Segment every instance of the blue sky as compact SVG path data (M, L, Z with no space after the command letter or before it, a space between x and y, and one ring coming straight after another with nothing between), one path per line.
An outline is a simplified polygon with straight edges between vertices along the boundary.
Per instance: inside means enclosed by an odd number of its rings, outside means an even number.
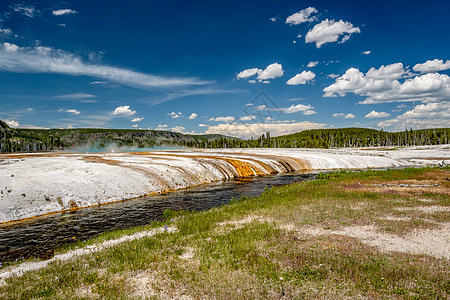
M3 0L0 4L0 118L13 127L34 128L77 128L81 127L163 129L187 133L218 133L241 137L256 136L270 130L273 136L314 128L364 127L394 131L412 128L450 127L450 41L448 37L450 1L269 1L114 1L15 1Z

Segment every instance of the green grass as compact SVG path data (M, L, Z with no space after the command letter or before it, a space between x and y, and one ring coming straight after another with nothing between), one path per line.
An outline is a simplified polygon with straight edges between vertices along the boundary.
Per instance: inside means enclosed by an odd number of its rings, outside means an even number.
M104 234L79 246L96 243L123 235L166 225L175 226L178 230L173 233L162 232L150 237L129 242L66 262L57 262L44 269L27 273L20 277L8 279L6 286L0 287L0 298L11 299L48 298L52 299L71 298L125 299L134 298L152 298L161 299L186 295L195 299L212 298L226 299L357 298L440 299L450 298L450 265L448 260L420 254L414 255L401 252L383 252L355 238L341 235L311 235L304 232L306 228L340 229L349 226L375 225L379 231L402 236L415 229L438 228L440 224L450 221L448 213L423 214L417 211L398 211L400 207L450 206L450 200L446 191L450 186L445 180L450 170L425 168L398 170L332 173L322 179L268 189L260 197L233 199L226 205L203 212L164 212L166 221L153 223L148 226ZM400 195L393 192L370 190L374 183L407 180L430 180L435 179L444 191L409 191ZM382 219L387 216L408 217L406 221L391 221ZM425 196L433 202L420 202ZM73 245L62 249L67 252Z

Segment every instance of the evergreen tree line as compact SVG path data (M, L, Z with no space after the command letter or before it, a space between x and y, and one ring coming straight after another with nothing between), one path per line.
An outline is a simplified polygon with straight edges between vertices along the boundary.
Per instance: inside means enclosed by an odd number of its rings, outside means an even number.
M450 143L450 128L415 130L411 129L400 132L387 132L382 130L378 130L361 128L344 128L340 129L318 129L308 130L293 134L276 137L271 137L270 132L267 132L256 139L232 139L223 137L213 140L190 141L183 144L182 146L200 148L326 148L349 147L368 147L401 146L436 145Z
M324 129L314 129L272 138L269 131L254 139L239 139L216 135L212 136L204 135L195 136L163 131L157 131L109 130L79 129L76 134L71 130L40 130L10 129L3 121L0 125L0 153L25 152L38 152L49 151L80 146L95 145L100 148L105 147L109 142L121 146L147 147L158 146L198 148L323 148L356 147L408 146L450 144L450 128L415 130L411 129L399 132L388 132L380 130L360 128Z

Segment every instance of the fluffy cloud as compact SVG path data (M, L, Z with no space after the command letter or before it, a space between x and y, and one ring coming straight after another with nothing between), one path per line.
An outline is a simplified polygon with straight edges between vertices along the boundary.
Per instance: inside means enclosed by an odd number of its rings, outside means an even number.
M382 66L378 69L372 68L365 75L358 68L350 68L341 76L336 79L335 83L323 89L325 93L324 97L329 97L344 96L348 93L352 93L362 95L373 93L377 93L393 89L393 88L400 83L395 79L402 77L406 72L403 67L402 63L391 64L393 65Z
M366 99L359 103L364 104L386 103L393 102L405 102L420 101L426 103L444 101L450 101L450 78L448 75L435 73L429 73L427 74L408 79L401 83L397 81L392 81L392 88L378 93L368 93Z
M353 33L359 33L361 32L359 28L354 26L349 22L345 22L341 20L337 22L333 20L326 19L320 23L315 25L311 30L309 30L305 37L305 43L315 43L317 48L320 48L323 44L330 43L338 41L340 36L343 35L343 36L339 43L343 43L347 41Z
M189 117L190 121L191 120L197 119L196 118L198 115L196 113L192 113Z
M450 60L446 60L445 64L443 60L433 59L435 60L429 60L424 63L420 64L416 64L413 68L413 70L419 72L424 73L428 73L446 70L450 68Z
M263 71L259 73L257 79L261 81L261 80L265 80L277 78L283 76L284 72L282 68L282 65L278 63L273 63L266 67Z
M130 106L119 106L113 111L113 115L124 116L130 116L135 114L137 112L130 109Z
M228 117L224 117L210 118L209 121L223 122L228 123L235 121L235 118L231 116L226 116Z
M294 85L305 84L315 78L315 73L314 73L310 71L304 71L296 75L287 81L286 84L290 85Z
M348 69L345 74L337 78L335 82L329 86L324 88L324 97L331 97L344 96L349 93L366 97L360 104L371 104L397 102L411 102L418 101L426 103L445 101L450 101L450 78L447 74L429 73L413 76L409 70L405 69L402 63L396 63L390 65L382 66L378 69L372 68L365 74L358 69L354 68ZM423 65L416 70L431 70L433 66L443 68L444 64L438 63Z
M377 69L373 67L365 74L366 78L371 79L381 79L390 80L399 79L406 75L407 73L404 68L402 63L400 62L398 63L391 64L386 66L382 65L379 69Z
M342 113L336 113L332 115L333 117L337 118L352 119L356 117L353 114L349 113L348 114Z
M327 75L326 76L333 79L334 79L338 77L340 77L340 75L332 73Z
M312 61L308 63L307 66L309 68L310 68L314 67L318 65L319 61Z
M139 127L138 126L138 124L134 124L130 127L135 128Z
M75 115L81 114L80 113L78 110L74 109L68 109L70 110L66 110L66 112L71 113L73 113Z
M284 72L282 68L282 65L278 63L274 63L267 66L264 70L257 68L253 68L244 70L238 73L236 77L238 79L246 79L256 75L259 82L265 83L269 83L271 82L267 80L277 78L283 76ZM248 81L250 83L256 83L256 80L253 79Z
M301 112L305 115L311 115L317 113L313 110L314 108L314 107L308 104L298 104L296 105L291 105L290 107L286 108L281 108L280 110L285 113L288 114L294 113Z
M239 120L242 121L248 121L255 120L256 118L256 116L252 115L248 115L246 116L240 117Z
M6 42L2 45L4 46L4 50L8 52L15 52L20 48L17 45L13 44L11 44Z
M4 29L0 28L0 33L2 33L8 35L12 34L12 33L11 29L5 28L7 29Z
M22 4L18 4L10 7L15 11L27 17L32 18L38 13L40 12L33 6L32 5L26 6Z
M317 9L313 7L309 7L307 8L302 10L286 18L286 24L295 25L302 24L300 23L312 22L317 20L317 17L312 15L319 13Z
M166 130L168 127L168 125L164 124L160 124L154 129L157 130Z
M18 121L12 120L5 120L5 122L8 126L13 127L19 127L19 125L20 125Z
M145 119L143 117L141 118L137 117L135 118L134 118L130 121L134 123L140 122Z
M200 127L208 127L208 125L200 123L200 124L197 125Z
M312 129L323 128L326 124L317 123L306 121L301 122L289 123L276 124L278 123L262 123L240 124L233 123L231 124L220 124L216 126L210 126L205 133L208 134L220 134L242 138L246 138L257 137L266 132L270 131L272 136L277 136L287 134L295 133L303 130Z
M409 110L403 114L398 116L395 118L383 121L378 123L378 126L392 130L398 131L403 130L406 128L414 128L417 126L418 128L431 127L446 128L450 127L450 102L444 102L440 103L432 103L416 105L412 110Z
M372 51L369 50L361 52L361 54L368 55L372 53L370 52Z
M294 105L289 106L291 107L279 108L268 108L267 106L263 105L255 107L256 112L257 111L265 111L263 110L270 111L280 111L284 113L289 114L300 112L302 112L304 116L305 115L309 115L316 114L315 110L314 112L314 107L309 104L298 104Z
M5 71L19 73L52 73L76 76L89 76L112 81L124 85L138 88L149 89L159 87L197 85L202 85L210 83L192 78L188 78L164 77L141 73L125 69L83 62L82 58L78 57L73 54L60 50L47 47L23 48L17 48L16 51L11 51L11 45L0 44L0 70Z
M52 12L53 15L58 16L59 16L67 14L74 14L78 13L74 10L70 9L58 9L60 10L56 10Z
M182 113L181 112L175 113L177 112L173 112L166 114L172 118L172 119L176 119L182 116Z
M364 117L366 118L384 118L390 116L390 114L385 112L377 112L374 110L373 110Z
M250 68L252 69L247 69L242 71L238 73L236 77L239 79L245 79L261 73L264 70L257 68Z
M171 130L175 132L182 133L184 132L182 131L186 128L182 126L174 126L176 127L172 127Z

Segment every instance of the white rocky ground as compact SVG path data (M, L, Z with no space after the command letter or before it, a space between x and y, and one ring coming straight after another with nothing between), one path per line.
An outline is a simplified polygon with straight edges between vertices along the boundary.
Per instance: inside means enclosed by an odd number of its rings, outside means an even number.
M221 149L172 151L162 151L143 153L66 154L68 153L0 155L0 223L32 217L49 213L119 201L151 194L180 189L204 183L238 177L282 173L294 170L312 170L382 168L415 165L436 165L444 161L450 164L450 145L418 147L394 149Z

